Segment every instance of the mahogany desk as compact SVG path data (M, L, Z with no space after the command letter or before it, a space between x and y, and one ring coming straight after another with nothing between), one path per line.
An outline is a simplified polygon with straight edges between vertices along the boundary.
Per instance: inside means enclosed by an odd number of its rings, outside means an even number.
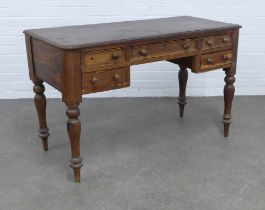
M80 183L80 170L82 166L82 159L80 155L80 141L81 123L79 119L80 112L78 107L82 99L82 95L97 92L127 87L130 85L130 66L145 63L164 60L180 65L179 78L179 102L180 114L182 118L186 101L186 87L188 75L187 67L194 73L200 73L223 68L225 72L224 103L224 114L223 118L224 128L224 136L227 137L231 120L231 108L235 89L233 84L235 80L239 31L240 25L231 24L187 16L176 17L122 22L40 29L26 30L25 35L30 79L34 82L35 102L39 120L39 136L42 140L44 150L48 150L48 142L49 130L46 123L46 101L43 82L48 83L62 93L62 99L66 105L66 114L68 118L67 128L71 146L72 157L69 164L73 168L75 181Z

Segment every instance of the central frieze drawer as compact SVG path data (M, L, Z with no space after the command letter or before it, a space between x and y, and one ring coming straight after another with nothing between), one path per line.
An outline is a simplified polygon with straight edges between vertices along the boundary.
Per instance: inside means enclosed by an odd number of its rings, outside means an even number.
M104 69L116 68L117 67L124 66L125 60L125 52L124 48L115 48L111 49L107 49L94 51L84 52L81 53L81 63L82 71L85 72L89 72Z
M196 52L197 50L197 41L193 39L187 39L185 40L181 40L164 42L153 44L137 45L139 46L132 47L130 57L130 61L133 63L141 62L143 60L153 58L157 58L165 56L176 55L180 54Z

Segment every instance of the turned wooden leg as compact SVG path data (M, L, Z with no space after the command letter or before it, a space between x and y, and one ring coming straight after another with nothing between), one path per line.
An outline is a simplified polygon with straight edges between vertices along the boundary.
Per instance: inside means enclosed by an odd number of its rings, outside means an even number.
M184 107L187 102L186 101L186 88L188 76L188 72L186 67L182 66L180 66L180 69L178 74L179 82L179 95L178 99L179 109L180 117L183 117L184 111Z
M48 136L50 135L49 130L47 126L46 119L46 98L44 94L45 88L41 81L37 83L34 83L33 91L34 91L36 95L35 95L34 99L35 105L37 111L39 122L39 133L38 135L42 140L44 152L48 150Z
M67 128L71 146L71 151L72 157L70 161L70 167L72 167L74 172L74 176L75 182L79 183L80 181L80 171L82 166L83 166L82 162L82 158L80 156L80 139L81 127L81 123L79 119L80 112L77 106L73 107L74 106L68 106L66 112L67 117L68 115Z
M224 137L226 137L228 136L230 124L232 123L232 117L231 113L232 105L235 89L234 85L235 79L234 74L235 74L232 68L225 68L224 70L226 75L224 79L225 83L226 83L224 87L224 114L223 118L224 128Z

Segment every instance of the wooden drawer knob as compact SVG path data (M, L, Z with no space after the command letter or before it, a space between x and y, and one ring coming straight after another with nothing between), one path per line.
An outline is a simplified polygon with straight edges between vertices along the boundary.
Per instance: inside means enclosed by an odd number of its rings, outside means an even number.
M223 43L228 43L230 39L228 37L224 37L223 39Z
M115 60L119 59L120 55L117 53L113 52L112 55L112 59Z
M208 40L207 43L209 46L213 46L214 43L213 40Z
M98 82L98 78L97 77L93 77L91 80L92 85L93 84L96 84Z
M187 49L185 50L189 49L189 44L188 43L184 43L182 47L184 48L182 49Z
M224 61L228 60L229 56L228 58L228 55L223 55L222 58Z
M143 56L147 56L148 55L148 51L146 49L142 49L140 52L140 55Z
M117 74L116 73L113 77L113 78L115 81L119 81L120 80L120 76Z
M212 58L208 58L207 61L208 64L213 64L213 59Z

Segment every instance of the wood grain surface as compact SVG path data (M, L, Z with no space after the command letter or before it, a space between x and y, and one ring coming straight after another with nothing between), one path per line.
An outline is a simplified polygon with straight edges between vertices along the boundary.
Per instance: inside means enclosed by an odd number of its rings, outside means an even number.
M188 16L175 17L143 20L108 23L73 26L51 28L39 29L25 30L24 33L44 41L59 48L68 49L73 49L110 44L129 42L134 40L138 40L154 38L173 37L177 38L184 35L205 33L207 31L219 31L231 29L240 28L240 26L234 24L226 23L205 19Z

